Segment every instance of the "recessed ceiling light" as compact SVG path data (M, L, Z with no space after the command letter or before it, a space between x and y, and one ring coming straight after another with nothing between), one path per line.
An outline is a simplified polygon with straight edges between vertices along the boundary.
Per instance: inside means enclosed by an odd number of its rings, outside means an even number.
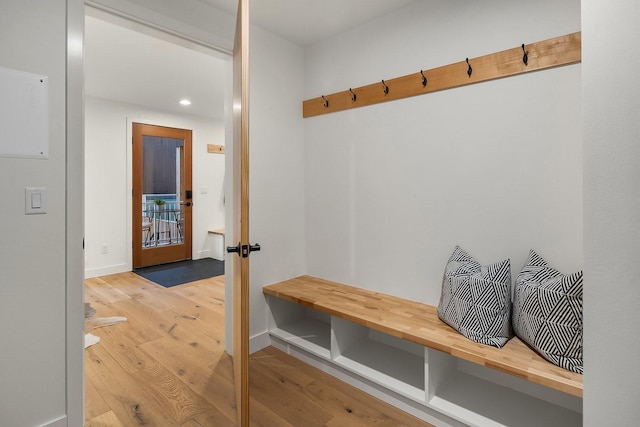
M187 99L183 99L179 101L180 104L186 106L191 105L191 101L190 101Z

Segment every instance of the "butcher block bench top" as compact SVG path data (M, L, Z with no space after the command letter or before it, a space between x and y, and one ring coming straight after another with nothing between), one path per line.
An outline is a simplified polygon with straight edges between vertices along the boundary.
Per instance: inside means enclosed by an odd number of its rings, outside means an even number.
M437 307L360 288L329 281L310 276L302 276L264 287L262 293L305 306L357 324L449 354L456 357L579 397L583 395L583 379L581 375L556 366L539 356L515 336L501 349L473 342L460 334L439 319L437 313Z

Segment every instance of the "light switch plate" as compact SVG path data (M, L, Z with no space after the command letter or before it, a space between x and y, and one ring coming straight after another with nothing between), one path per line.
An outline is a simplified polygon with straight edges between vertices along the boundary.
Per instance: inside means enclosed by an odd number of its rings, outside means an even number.
M47 189L44 187L25 187L25 214L28 215L41 214L45 214L47 210Z

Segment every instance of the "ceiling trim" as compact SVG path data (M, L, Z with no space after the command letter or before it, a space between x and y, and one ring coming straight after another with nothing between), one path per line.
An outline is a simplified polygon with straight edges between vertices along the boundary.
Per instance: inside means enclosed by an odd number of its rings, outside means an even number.
M157 37L200 52L207 53L222 59L229 58L233 53L231 50L220 47L199 39L174 30L119 10L104 5L91 0L85 0L86 12L87 15L119 25Z

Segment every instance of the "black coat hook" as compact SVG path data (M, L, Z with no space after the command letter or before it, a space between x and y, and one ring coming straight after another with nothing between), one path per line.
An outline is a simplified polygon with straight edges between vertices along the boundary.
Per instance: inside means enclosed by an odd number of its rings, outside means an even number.
M422 83L423 87L426 87L428 83L428 79L427 78L424 74L423 70L420 70L420 74L422 75Z
M468 68L467 73L469 77L470 78L472 74L473 71L468 58L466 58L466 63L468 64Z
M525 49L525 44L522 44L523 56L523 58L522 58L525 65L528 65L528 53Z
M384 92L386 96L389 92L389 88L387 84L386 84L384 80L382 80L382 83L384 87Z
M349 90L351 94L352 103L353 102L355 102L357 98L356 94L355 94L351 88Z
M329 101L324 97L326 96L322 95L322 99L324 100L324 104L323 104L325 108L328 108L329 106Z

